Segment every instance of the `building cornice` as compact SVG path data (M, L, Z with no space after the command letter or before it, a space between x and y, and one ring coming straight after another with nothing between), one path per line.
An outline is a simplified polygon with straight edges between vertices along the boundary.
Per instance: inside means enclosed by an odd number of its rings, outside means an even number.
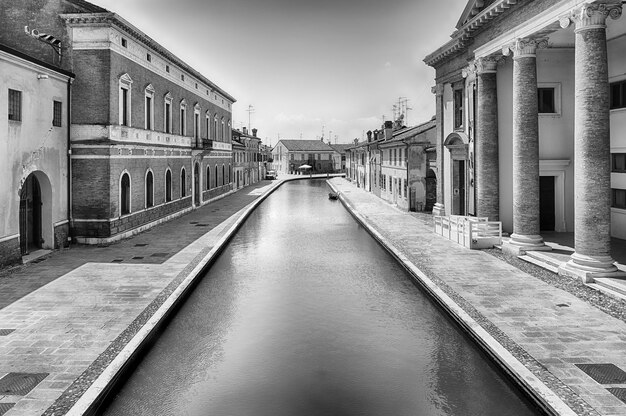
M466 46L473 37L473 33L484 26L484 25L497 17L513 6L519 3L522 3L526 0L496 0L490 5L460 27L451 35L452 39L441 47L426 57L423 61L430 66L436 66L448 57L455 54Z
M68 27L93 26L113 26L121 30L136 40L164 57L180 68L199 80L234 103L236 99L196 70L137 28L115 13L110 12L104 13L84 13L62 14L60 16L65 22Z

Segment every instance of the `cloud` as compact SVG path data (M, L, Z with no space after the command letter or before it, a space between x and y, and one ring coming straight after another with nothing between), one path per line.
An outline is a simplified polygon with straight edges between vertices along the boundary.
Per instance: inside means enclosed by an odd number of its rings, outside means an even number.
M385 61L384 67L386 68L390 68L392 66L391 62L387 61L386 63Z

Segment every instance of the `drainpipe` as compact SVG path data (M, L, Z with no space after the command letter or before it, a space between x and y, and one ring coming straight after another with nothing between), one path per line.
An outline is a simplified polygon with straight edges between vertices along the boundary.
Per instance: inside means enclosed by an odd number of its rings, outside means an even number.
M70 243L74 243L73 234L74 236L74 229L72 207L72 167L71 157L72 153L71 146L71 96L72 98L71 92L72 78L69 76L67 86L67 151L67 155L68 159L67 164L67 200L68 208L67 206L68 218L68 230Z

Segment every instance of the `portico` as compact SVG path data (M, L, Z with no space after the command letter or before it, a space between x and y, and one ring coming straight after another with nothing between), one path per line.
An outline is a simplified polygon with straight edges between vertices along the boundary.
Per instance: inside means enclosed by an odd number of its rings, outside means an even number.
M452 135L467 136L466 190L476 199L467 201L468 213L502 221L504 230L511 233L511 239L502 249L514 256L535 250L551 250L544 242L542 231L575 232L575 254L558 272L590 281L595 277L620 274L611 255L610 237L626 237L626 216L615 202L615 195L626 188L626 175L611 166L612 154L626 152L626 138L622 136L626 123L626 112L609 102L609 86L626 78L626 59L622 56L626 46L626 25L621 18L622 4L616 1L536 1L534 10L512 1L495 1L485 8L482 2L470 1L458 24L452 40L427 57L425 62L437 69L436 102L440 146L437 146L439 175L445 179L438 190L438 210L447 214L458 211L453 193L444 191L455 187L453 148L449 146ZM496 16L503 16L496 26L490 23ZM506 19L513 10L517 18ZM458 124L459 110L463 121ZM460 87L459 78L466 80Z

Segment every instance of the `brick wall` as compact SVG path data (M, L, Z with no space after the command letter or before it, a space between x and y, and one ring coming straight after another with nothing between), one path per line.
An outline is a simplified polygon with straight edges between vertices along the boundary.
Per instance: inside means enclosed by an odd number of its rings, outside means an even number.
M117 111L117 100L114 105L110 100L110 68L111 52L107 50L80 50L74 52L74 63L76 77L72 87L72 123L79 124L98 124L102 125L111 124L109 115L113 108Z
M172 97L172 134L180 134L180 103L184 98L187 104L186 117L186 136L193 136L194 116L194 106L197 102L201 108L199 121L200 131L200 137L207 138L206 129L205 114L208 109L212 117L217 113L219 118L224 117L226 124L231 118L231 113L213 104L207 100L206 89L199 88L195 94L131 60L114 52L111 53L110 72L111 98L110 117L112 124L119 124L118 102L119 98L119 78L126 73L133 79L131 90L131 126L139 128L145 128L145 89L150 83L155 90L154 97L154 130L164 132L165 96L169 91ZM223 141L230 141L230 133L227 132L227 136Z
M108 160L104 159L72 159L72 201L73 217L80 219L108 219L111 214L109 205L110 189L109 181L110 175L110 169Z
M0 268L14 264L21 263L21 253L19 244L19 240L16 236L16 238L0 242Z
M68 235L69 237L69 224L68 223L54 227L54 248L57 249L61 248L65 248L69 246Z

